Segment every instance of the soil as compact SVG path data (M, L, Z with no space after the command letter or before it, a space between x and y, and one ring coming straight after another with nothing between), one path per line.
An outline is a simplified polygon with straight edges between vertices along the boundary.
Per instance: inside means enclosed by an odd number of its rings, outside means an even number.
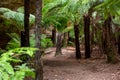
M72 47L66 47L68 48L63 48L62 51L62 55L54 56L55 52L55 48L50 48L46 50L46 54L43 58L44 64L44 80L120 80L120 63L113 64L109 64L106 62L106 58L104 54L101 55L99 52L100 51L94 50L92 54L92 58L88 59L84 59L84 50L81 51L82 55L82 59L78 60L75 59L75 49Z

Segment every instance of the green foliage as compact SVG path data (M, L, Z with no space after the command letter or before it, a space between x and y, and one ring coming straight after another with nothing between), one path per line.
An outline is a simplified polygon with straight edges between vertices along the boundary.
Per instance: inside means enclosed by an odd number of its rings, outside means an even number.
M22 13L17 12L13 11L9 11L9 12L4 13L4 16L9 19L11 19L16 22L16 24L19 26L17 27L21 29L20 30L23 28L24 24L24 14ZM34 21L35 17L32 15L30 15L30 25L34 24L35 20Z
M13 76L9 77L12 79L10 80L22 80L27 76L33 77L34 79L34 71L33 73L34 70L27 67L26 64L22 64L21 66L18 66L14 69L16 70Z
M8 43L7 47L5 48L8 50L16 48L20 48L20 36L15 33L10 33L12 34L8 34L11 38L11 39ZM42 48L46 48L52 46L53 46L51 39L47 38L48 37L44 34L42 34L41 37L41 46ZM30 45L31 47L35 47L35 36L36 35L32 34L30 36Z
M8 51L1 55L0 60L5 61L11 61L18 62L22 60L18 59L13 59L16 58L20 58L17 56L21 55L26 54L30 56L31 58L34 53L33 51L38 50L34 48L26 48L22 47L24 48L16 48Z
M120 7L119 9L120 5L120 1L118 0L103 0L103 2L99 5L96 6L95 9L100 10L104 13L105 20L108 16L113 16L117 15L120 16Z
M53 46L51 39L47 38L48 37L44 34L42 34L41 39L41 45L44 49L45 48Z
M7 8L0 8L0 13L2 13L2 16L8 19L14 23L15 24L16 24L19 30L23 29L24 23L24 14L20 12L12 11ZM35 21L35 16L31 14L30 15L30 19L29 17L30 23L31 27L34 23ZM22 8L19 8L18 11L22 11ZM9 25L8 24L8 26L9 26Z
M23 64L19 66L13 67L12 66L10 63L11 62L21 62L21 61L18 57L23 54L26 54L32 57L35 50L38 50L34 48L15 48L17 49L10 50L4 53L0 56L0 64L1 62L0 67L0 72L1 76L0 74L0 80L23 80L26 76L30 76L34 77L34 71L33 73L34 70L27 67L26 64Z
M83 1L79 0L54 0L52 1L51 1L44 5L43 8L42 12L43 16L42 15L43 21L42 20L43 24L48 25L52 25L50 24L54 25L59 32L66 32L63 30L69 31L67 30L72 30L67 28L66 30L67 22L70 21L74 24L78 24L80 23L82 19L84 14L87 13L90 7L90 4L87 4L91 2L88 0L81 0ZM90 1L94 1L96 0L92 0Z
M24 13L24 6L20 7L17 9L17 12Z
M73 30L74 27L72 26L70 26L66 28L61 32L63 33Z
M44 25L51 25L51 24L54 24L57 27L61 25L64 27L64 25L61 24L64 23L64 21L66 21L67 18L66 17L63 13L60 12L61 11L61 7L63 7L65 5L65 3L64 4L62 0L55 0L53 2L51 2L43 6L42 13L43 15L42 15L43 23ZM63 22L62 21L63 20ZM65 19L65 20L64 20ZM62 22L62 23L61 22ZM58 30L59 30L59 29Z
M120 25L120 17L116 16L113 20L112 18L113 23L119 25Z
M10 9L4 8L0 8L0 15L2 15L7 12L12 11Z
M35 16L31 14L30 13L29 22L30 20L30 25L33 25L35 22ZM24 12L24 6L22 6L18 8L17 11L18 12L23 14ZM24 19L24 18L23 17L23 19ZM24 23L24 22L23 21L23 23Z
M20 36L15 33L12 33L8 34L11 39L8 43L7 47L5 48L8 50L16 48L19 48L20 46Z
M4 16L8 19L10 19L14 21L15 23L16 21L16 25L18 25L19 30L21 30L24 24L24 15L22 13L18 13L13 11L8 12L4 13Z
M0 24L1 22L0 29L0 33L3 34L1 33L6 33L17 32L18 31L16 23L15 25L14 22L9 19L8 19L2 15L0 15L0 22L1 20Z
M55 26L57 30L61 32L66 28L68 20L65 16L62 15L61 17L60 14L57 21L60 23L55 25Z
M48 37L44 34L42 34L41 37L41 42L40 40L41 44L41 48L45 48L53 46L52 42L50 38L46 38ZM30 36L30 43L31 47L34 47L35 45L35 36L36 35L32 34Z
M5 52L6 52L6 51L0 48L0 55Z

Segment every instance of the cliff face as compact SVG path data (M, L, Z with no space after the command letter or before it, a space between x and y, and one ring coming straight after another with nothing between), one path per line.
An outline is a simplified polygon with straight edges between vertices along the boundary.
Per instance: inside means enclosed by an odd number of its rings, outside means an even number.
M0 7L4 7L8 8L12 10L18 10L16 9L20 7L23 6L24 6L24 0L0 0ZM30 11L33 15L35 11L35 0L30 0Z
M4 7L9 8L13 10L16 10L18 7L23 6L23 0L1 0L0 5L0 7Z

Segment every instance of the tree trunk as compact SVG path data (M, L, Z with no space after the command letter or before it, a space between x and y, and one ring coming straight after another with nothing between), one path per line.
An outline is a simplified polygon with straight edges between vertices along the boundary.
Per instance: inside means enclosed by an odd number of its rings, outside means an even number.
M62 35L59 31L58 33L57 40L56 48L56 52L55 56L61 54L62 54L62 48L61 50L62 46Z
M95 32L96 26L96 22L93 20L95 20L92 16L91 19L92 27L91 28L92 30L90 34L90 39L91 47L90 51L91 49L91 54L93 52L93 48L96 44L95 37L96 39L96 30Z
M102 28L102 48L104 55L105 53L105 51L107 47L106 46L106 41L107 43L106 38L106 30L107 30L105 26L106 25L105 21Z
M56 29L55 27L52 31L52 41L55 47L56 43Z
M79 25L76 25L75 23L74 28L75 40L76 52L76 59L80 59L81 57L80 47L79 38Z
M110 63L116 63L117 59L116 53L115 46L113 42L112 34L111 25L111 20L112 22L111 17L108 17L105 21L104 25L105 29L105 44L104 42L105 46L105 53L107 56L107 61Z
M29 33L29 21L30 7L30 0L24 0L24 31L21 31L21 47L30 47ZM22 60L25 62L29 60L31 58L29 56L24 54L25 55L21 55Z
M35 71L36 75L35 76L35 80L43 80L43 66L42 62L41 57L42 54L40 50L41 48L41 43L40 45L41 37L41 30L42 26L41 22L42 18L42 0L36 0L36 9L35 22L35 34L36 44L36 48L40 49L37 51L36 50L35 59Z
M21 47L27 46L26 45L26 38L25 40L26 36L24 31L21 31Z
M84 18L84 28L85 40L85 58L90 58L91 57L90 53L91 55L90 50L90 17L87 15L85 15Z
M118 54L120 54L120 35L119 33L118 42ZM119 29L119 31L120 31L120 30Z
M29 47L30 46L29 35L29 22L30 8L30 0L24 0L24 32L21 32L24 34L21 34L21 38L23 38L25 39L20 39L25 41L24 42L24 43L25 44L21 43L22 45L20 46L25 47ZM22 42L24 41L22 41L20 41ZM23 36L24 36L25 37L23 37Z
M65 34L64 32L64 36L63 45L65 47L67 47L68 43L68 35L69 37L68 32L66 32Z

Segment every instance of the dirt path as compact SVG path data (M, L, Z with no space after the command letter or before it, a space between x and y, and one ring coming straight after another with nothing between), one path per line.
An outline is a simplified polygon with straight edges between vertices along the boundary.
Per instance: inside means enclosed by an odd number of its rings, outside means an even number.
M64 55L60 55L56 57L54 57L55 49L56 48L52 48L46 51L51 51L50 53L43 57L44 63L44 80L120 80L120 63L116 64L107 64L105 58L99 59L100 58L96 59L98 58L84 59L76 60L74 56L75 52L76 51L72 48L68 47L68 48L62 50L63 54ZM98 53L94 54L97 55L97 54ZM84 53L83 51L82 53Z

